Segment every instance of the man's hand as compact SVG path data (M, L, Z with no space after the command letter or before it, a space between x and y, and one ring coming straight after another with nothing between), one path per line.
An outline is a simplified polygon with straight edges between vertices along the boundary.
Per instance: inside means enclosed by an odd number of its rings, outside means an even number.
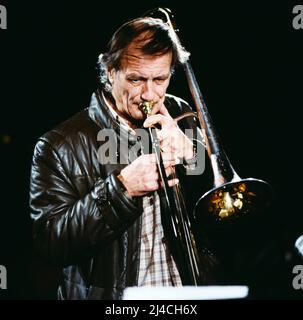
M144 123L144 127L149 127L157 123L161 124L161 130L157 132L158 139L160 140L160 147L163 152L171 155L171 158L178 158L187 160L193 158L194 154L193 143L189 139L180 129L177 124L170 115L167 110L163 103L158 114L150 116L146 119Z
M150 192L157 190L162 187L159 175L156 161L155 154L148 154L146 155L142 155L130 164L120 171L119 178L124 185L128 192L130 196L142 196ZM173 158L172 159L171 154L162 153L163 162L167 177L171 174L174 166L180 162L179 159ZM175 185L180 181L177 179L172 179L168 181L169 186Z
M174 166L180 163L180 159L184 159L187 160L193 158L194 155L193 144L180 129L177 124L169 114L164 105L162 105L158 114L150 116L145 120L144 125L145 127L149 127L157 123L161 124L161 129L157 133L162 153L163 162L166 172L167 177L174 171ZM149 154L147 155L142 155L129 165L122 170L119 176L120 179L131 196L141 196L161 188L161 183L158 171L155 155L153 154ZM172 179L168 181L169 186L173 186L179 182L178 179Z

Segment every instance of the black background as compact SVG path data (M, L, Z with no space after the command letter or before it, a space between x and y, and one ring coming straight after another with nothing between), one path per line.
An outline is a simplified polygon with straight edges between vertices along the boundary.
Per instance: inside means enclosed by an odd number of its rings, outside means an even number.
M31 249L31 224L28 205L28 188L32 153L37 138L57 124L88 105L91 93L97 87L95 66L97 57L104 50L111 35L121 23L159 5L171 7L176 16L183 45L191 52L191 61L209 109L227 153L237 172L243 177L254 177L266 180L274 187L275 199L268 215L260 225L254 226L252 244L259 238L261 228L271 242L270 247L276 247L272 252L265 244L255 260L264 260L261 269L267 268L265 274L272 277L271 283L280 293L276 295L271 291L262 291L261 298L291 298L300 296L299 292L291 289L294 240L303 233L300 140L303 64L303 29L295 30L292 26L293 8L298 2L284 1L280 5L273 1L236 2L196 1L181 1L128 1L120 2L89 1L76 3L71 1L20 1L0 2L6 6L8 14L8 30L0 30L0 73L1 161L0 250L0 265L6 265L8 276L8 289L5 296L14 299L32 299L51 298L56 278L53 274L54 269L38 259ZM171 83L170 92L191 101L183 73L179 69ZM260 286L257 280L253 285Z

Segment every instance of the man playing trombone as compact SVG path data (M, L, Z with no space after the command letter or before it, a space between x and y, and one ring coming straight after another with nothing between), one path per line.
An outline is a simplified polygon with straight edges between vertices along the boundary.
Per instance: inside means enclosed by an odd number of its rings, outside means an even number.
M180 273L180 263L176 260L162 224L161 214L165 211L161 194L164 186L156 153L140 150L132 160L117 149L115 161L108 163L103 159L107 156L101 152L104 142L99 136L103 129L112 130L119 145L134 146L139 140L136 129L158 127L156 139L161 151L160 160L170 189L183 184L187 187L187 203L195 203L194 192L188 190L192 176L185 173L197 164L197 144L184 133L185 129L196 129L196 123L192 117L183 118L177 125L176 117L192 110L181 98L166 94L174 68L188 59L189 54L185 51L169 26L160 19L145 17L126 22L116 31L109 42L108 51L99 56L100 86L92 96L89 107L78 113L41 137L36 144L33 158L30 191L31 215L34 221L34 244L39 253L57 265L62 266L62 280L58 289L58 299L121 299L126 286L181 286L184 282ZM208 279L207 267L203 273L204 283L211 283ZM184 172L180 180L175 174L178 170Z

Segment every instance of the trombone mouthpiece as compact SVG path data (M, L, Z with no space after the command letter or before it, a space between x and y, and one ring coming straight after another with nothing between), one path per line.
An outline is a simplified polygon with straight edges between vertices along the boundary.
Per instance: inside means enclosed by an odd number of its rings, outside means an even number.
M144 101L139 104L139 109L147 116L149 116L151 114L154 104L154 102L152 101Z

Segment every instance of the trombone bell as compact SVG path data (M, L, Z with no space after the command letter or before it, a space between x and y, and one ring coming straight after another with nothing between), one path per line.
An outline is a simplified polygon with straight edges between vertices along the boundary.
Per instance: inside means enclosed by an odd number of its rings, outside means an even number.
M261 211L269 205L271 201L273 193L271 186L266 182L262 180L252 178L248 178L235 182L228 182L210 190L201 197L196 204L194 212L195 212L195 217L203 223L209 226L216 227L223 227L249 214Z

